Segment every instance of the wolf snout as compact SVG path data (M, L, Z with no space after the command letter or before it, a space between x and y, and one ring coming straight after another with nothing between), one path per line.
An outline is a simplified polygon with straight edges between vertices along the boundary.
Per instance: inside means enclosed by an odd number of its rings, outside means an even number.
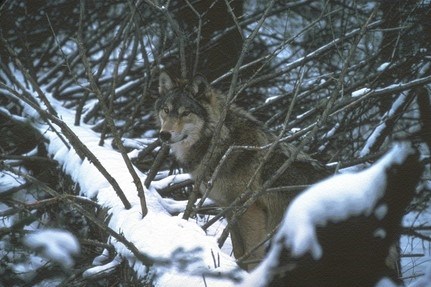
M187 138L189 136L186 134L177 133L173 131L160 131L159 136L160 140L165 143L171 144L179 142Z
M166 131L160 131L159 136L160 140L164 142L167 142L171 140L172 136L172 134L170 132Z

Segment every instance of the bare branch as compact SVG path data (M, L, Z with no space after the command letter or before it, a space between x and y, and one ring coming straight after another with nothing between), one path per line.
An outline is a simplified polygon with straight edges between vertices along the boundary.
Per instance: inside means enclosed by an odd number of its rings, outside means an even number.
M148 188L155 177L160 168L163 163L163 161L167 158L169 151L169 146L165 144L163 144L157 155L157 156L152 165L150 169L144 184Z

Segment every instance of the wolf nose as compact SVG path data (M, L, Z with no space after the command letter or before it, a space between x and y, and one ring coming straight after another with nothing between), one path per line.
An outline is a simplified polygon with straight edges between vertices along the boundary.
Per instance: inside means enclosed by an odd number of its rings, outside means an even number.
M170 140L172 135L171 134L171 133L166 131L162 131L159 133L159 137L162 141L166 142Z

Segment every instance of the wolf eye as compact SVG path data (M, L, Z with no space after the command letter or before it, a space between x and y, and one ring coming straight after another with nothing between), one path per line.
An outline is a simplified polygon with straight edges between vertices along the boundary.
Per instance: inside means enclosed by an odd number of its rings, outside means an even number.
M190 115L191 112L189 111L185 111L182 113L182 117L183 115L184 117Z
M169 108L165 107L164 106L163 110L167 115L169 112Z

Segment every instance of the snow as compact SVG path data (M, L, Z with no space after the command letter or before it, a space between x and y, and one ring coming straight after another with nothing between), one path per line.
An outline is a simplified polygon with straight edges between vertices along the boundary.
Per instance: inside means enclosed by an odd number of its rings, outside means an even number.
M386 122L384 121L385 119L393 117L397 112L402 105L406 102L407 98L407 96L403 94L401 94L392 105L390 110L384 114L382 118L382 122L374 129L372 133L368 138L364 146L360 152L359 153L359 157L363 157L369 154L372 146L376 143L377 140L382 134L385 130L387 126Z
M377 283L375 287L401 287L397 285L392 281L392 280L386 277L383 278Z
M25 180L23 179L18 178L14 175L6 171L0 170L0 193L5 192L12 188L19 186L25 183Z
M65 269L73 267L74 263L73 256L79 254L80 250L80 246L78 241L75 236L68 232L63 230L49 229L51 230L41 230L35 231L29 234L24 237L24 244L34 250L39 252L46 258L54 261L60 265Z
M161 189L171 185L174 184L178 183L191 179L191 178L190 174L177 174L179 175L175 175L167 176L160 180L153 183L152 184L152 188L157 189Z
M376 142L377 140L382 134L385 130L386 128L386 124L387 123L383 122L377 126L373 131L366 141L364 146L360 152L359 153L359 157L364 157L369 154L370 154L371 148Z
M368 88L363 88L361 89L360 89L356 91L352 92L351 96L354 97L359 97L364 95L370 92L372 90Z
M166 210L171 214L178 214L184 211L186 207L187 203L187 201L178 201L173 199L167 198L165 198L161 200L161 203Z
M12 265L12 268L15 273L18 274L20 279L26 281L30 280L36 276L37 274L35 270L47 264L47 260L35 255L30 255L29 258L22 262L17 264Z
M387 69L387 67L392 63L388 62L384 62L386 63L382 63L377 69L377 71L382 72Z
M103 253L98 256L96 256L93 260L93 265L98 266L103 264L109 260L109 250L105 249L101 252Z
M272 97L268 97L265 101L265 104L275 100L280 97L278 96L270 96Z
M281 244L275 244L271 249L270 253L266 257L264 261L246 277L244 279L237 287L251 287L249 286L258 287L266 287L267 283L269 271L277 266L278 256L276 255L281 253Z
M328 139L334 136L334 135L340 127L340 123L337 122L330 130L323 135L323 138ZM329 143L329 141L327 141L321 145L318 149L319 152L323 152L325 148L326 148Z
M388 206L386 204L382 204L377 207L376 208L374 213L375 217L379 220L382 220L386 215L388 211Z
M136 79L138 80L133 80L128 82L125 84L121 86L116 88L115 91L116 94L119 94L127 92L141 83L142 80L140 79Z
M96 266L85 271L82 273L83 278L90 278L94 276L98 276L104 273L109 273L116 269L114 268L121 264L122 260L117 254L113 260L105 264L93 264L96 265ZM105 249L104 252L106 251ZM96 262L99 263L101 262Z
M74 116L72 112L64 108L54 98L49 99L54 106L60 117L74 132L85 145L91 150L101 163L116 180L132 205L131 209L126 210L114 190L93 164L86 159L82 160L73 149L68 149L53 131L46 131L46 126L41 125L39 128L44 131L44 135L49 139L48 152L53 158L59 162L65 172L71 175L72 179L79 184L81 195L96 200L102 207L106 207L110 216L109 227L122 235L143 253L157 261L150 271L154 273L154 282L156 286L222 286L233 285L232 281L207 275L203 280L203 273L225 272L234 273L241 277L244 271L239 270L233 258L220 250L214 237L206 235L204 231L193 221L186 221L178 216L171 216L172 206L156 192L156 188L160 188L170 183L188 178L188 176L177 176L154 182L145 192L148 210L146 217L142 219L140 202L136 188L120 154L112 149L108 140L103 147L98 145L99 135L91 130L90 125L73 126ZM122 244L112 239L110 242L122 259L126 259L136 272L139 277L144 277L149 270ZM181 268L181 262L186 258L190 263L186 269ZM213 255L220 258L220 266L214 266ZM179 203L174 211L180 211L184 207L184 203ZM136 170L142 182L145 182L145 175ZM166 266L157 262L166 262L166 260L172 261L172 265ZM90 270L87 275L92 275ZM172 259L173 254L177 255Z

